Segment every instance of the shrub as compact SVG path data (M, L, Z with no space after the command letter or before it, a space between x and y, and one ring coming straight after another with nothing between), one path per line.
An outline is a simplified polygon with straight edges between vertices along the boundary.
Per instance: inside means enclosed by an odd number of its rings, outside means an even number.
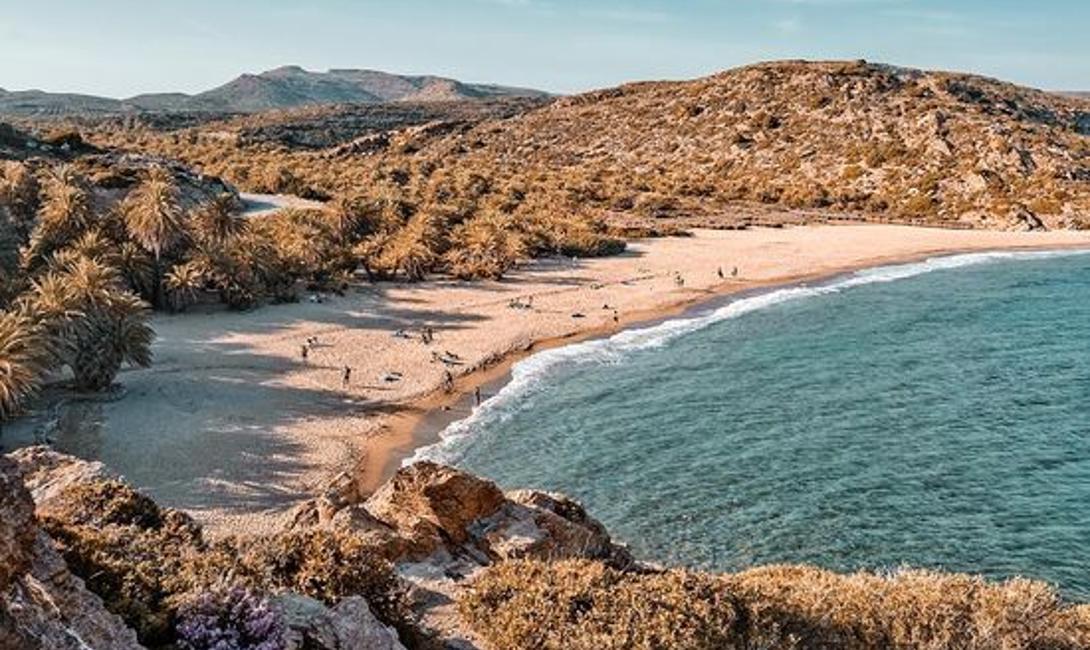
M595 562L567 561L552 564L520 561L501 564L488 569L459 603L460 611L474 629L495 647L501 650L531 648L566 650L649 649L653 648L727 650L734 647L737 614L727 592L713 576L677 571L648 576L620 573Z
M875 648L987 650L998 649L1074 650L1090 643L1090 606L1066 606L1052 589L1043 583L1020 579L991 584L978 577L922 571L902 571L887 575L860 573L845 575L805 566L767 566L732 575L716 576L675 571L646 574L621 573L588 561L569 561L552 564L521 561L498 564L479 576L458 606L472 627L496 648L677 648L681 649L744 648L827 648L870 650Z
M270 608L266 600L240 587L205 592L185 603L179 608L177 628L178 644L182 650L282 650L286 647L284 623L279 615Z

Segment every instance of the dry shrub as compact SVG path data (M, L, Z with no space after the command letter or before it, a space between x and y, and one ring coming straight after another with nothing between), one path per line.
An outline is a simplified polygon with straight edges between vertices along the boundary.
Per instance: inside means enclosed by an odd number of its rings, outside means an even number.
M886 576L864 573L844 575L804 566L768 566L733 575L716 576L675 571L643 575L621 573L592 562L573 561L557 563L513 562L490 568L475 583L459 607L475 630L498 648L837 648L867 650L875 648L989 650L1073 650L1090 644L1090 606L1068 606L1045 584L1021 579L991 584L978 577L922 571L902 571Z
M716 577L679 571L644 576L619 572L594 562L566 561L550 564L521 561L504 563L488 569L459 603L460 611L474 629L498 650L535 648L544 650L671 649L701 648L721 650L738 647L734 627L740 622L729 596Z
M332 604L352 594L365 597L379 618L389 624L403 626L407 616L403 592L390 564L361 538L350 533L327 531L288 532L253 540L227 539L217 544L206 543L197 524L180 512L159 508L154 502L120 482L96 480L67 488L42 515L42 522L69 566L104 603L109 610L121 616L145 645L164 645L173 641L179 607L199 594L228 585L242 585L260 596L289 591L304 594Z
M349 533L327 530L310 530L278 534L236 544L238 561L233 570L240 580L255 590L267 592L289 591L306 595L332 605L347 596L356 595L364 596L379 618L392 624L403 620L406 613L403 592L391 565L362 537Z

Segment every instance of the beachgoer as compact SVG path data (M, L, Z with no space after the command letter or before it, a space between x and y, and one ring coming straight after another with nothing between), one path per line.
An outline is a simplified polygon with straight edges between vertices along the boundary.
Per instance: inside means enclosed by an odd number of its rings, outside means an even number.
M350 385L352 369L351 367L346 365L343 369L342 376L342 384L345 388Z
M300 351L302 360L307 362L309 351L309 345L303 344Z
M736 266L734 267L733 267L731 275L733 276L731 277L737 277L738 275L738 267Z
M475 402L477 406L480 406L481 402L481 393L480 388L479 386L475 388Z
M612 315L613 321L616 325L619 321L619 318L618 313L616 309L614 309Z
M725 279L725 275L722 266L719 266L717 270L718 277L721 279Z
M449 370L444 370L444 376L443 387L445 392L449 394L449 393L453 392L454 388L453 377Z

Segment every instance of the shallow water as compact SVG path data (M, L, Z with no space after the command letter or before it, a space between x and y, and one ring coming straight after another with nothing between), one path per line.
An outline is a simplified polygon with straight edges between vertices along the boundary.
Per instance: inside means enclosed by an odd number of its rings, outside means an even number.
M702 314L538 354L515 366L512 381L470 418L448 428L442 443L417 454L457 463L510 487L531 486L573 494L641 557L669 563L729 570L770 562L806 562L837 569L918 566L977 572L994 577L1025 575L1056 583L1068 596L1090 597L1090 254L1007 254L961 256L853 274L817 287L797 287L746 298Z

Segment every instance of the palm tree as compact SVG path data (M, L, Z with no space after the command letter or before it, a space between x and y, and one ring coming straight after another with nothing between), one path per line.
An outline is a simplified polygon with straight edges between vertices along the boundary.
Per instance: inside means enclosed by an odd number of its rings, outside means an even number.
M29 237L39 206L39 184L37 178L29 166L20 162L8 161L0 171L0 204L6 206L10 223L21 246Z
M178 190L169 172L164 167L152 167L146 180L126 197L123 212L127 232L131 238L153 256L154 282L152 288L153 303L160 307L163 270L162 257L171 252L184 236L185 226L179 200Z
M28 270L32 269L55 250L82 233L90 223L92 214L90 195L82 178L70 166L62 166L46 174L43 182L44 196L38 215L38 222L31 234L29 242L23 256L23 267Z
M486 278L499 279L528 253L522 234L516 230L510 218L496 213L488 213L472 219L458 228L454 235L454 242L446 257L452 274L463 279Z
M120 275L116 270L93 259L79 257L70 260L61 271L51 271L33 282L33 289L25 301L28 310L57 342L63 362L71 367L78 388L86 390L102 390L110 386L124 362L146 367L151 361L150 347L155 334L149 324L149 312L145 303L122 287Z
M116 257L116 265L127 285L132 291L150 301L154 296L155 269L154 264L147 252L133 242L125 241L118 247Z
M119 292L110 298L105 306L95 312L92 328L94 332L92 337L82 340L70 364L79 389L98 391L107 389L117 376L123 363L146 367L151 364L151 345L154 339L154 333L149 323L149 311L147 304L129 292Z
M17 413L25 402L36 393L48 368L53 349L50 337L33 317L20 311L0 312L0 422Z
M247 229L248 221L244 218L235 215L235 200L233 196L225 193L218 196L195 212L193 219L194 230L197 236L203 243L214 244L221 243L232 237L240 235Z
M183 311L196 301L199 292L204 286L206 278L206 272L205 265L198 261L191 261L176 265L164 276L164 287L170 308L174 311Z
M442 219L430 213L421 213L412 217L405 226L392 237L379 255L377 264L379 268L400 270L411 283L424 279L427 273L435 268L446 245L445 233L441 223Z

